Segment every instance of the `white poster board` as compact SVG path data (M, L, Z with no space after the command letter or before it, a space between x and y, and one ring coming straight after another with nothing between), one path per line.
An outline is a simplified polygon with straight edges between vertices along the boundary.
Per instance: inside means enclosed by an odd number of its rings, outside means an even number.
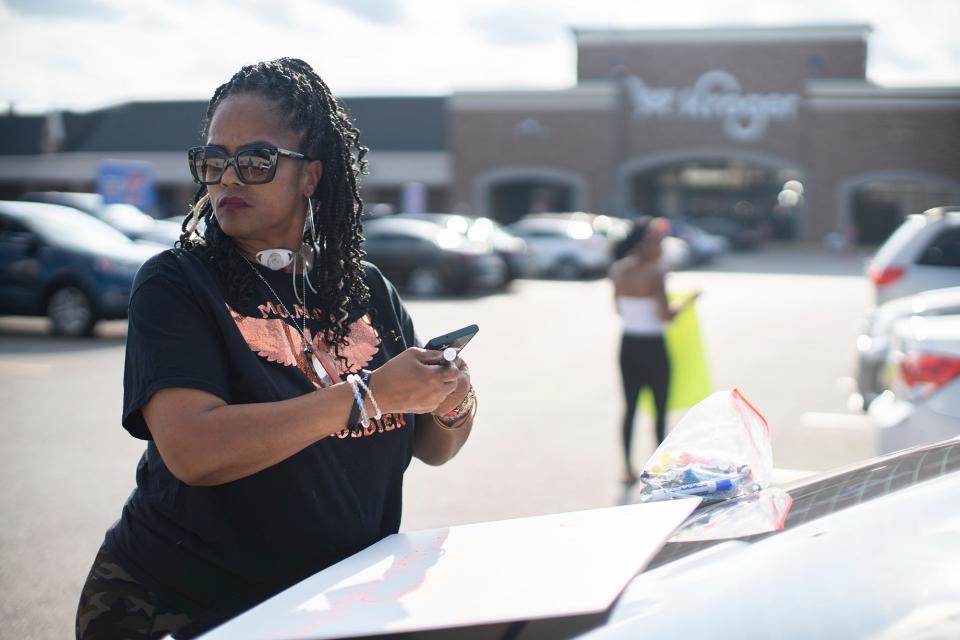
M607 609L632 577L642 569L700 501L693 498L401 533L389 537L290 588L203 636L204 640L273 638L277 639L335 638L423 630L591 613Z

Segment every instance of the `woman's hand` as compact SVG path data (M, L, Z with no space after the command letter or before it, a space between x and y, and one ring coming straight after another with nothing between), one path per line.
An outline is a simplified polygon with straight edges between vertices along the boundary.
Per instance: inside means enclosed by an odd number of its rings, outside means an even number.
M457 387L431 412L435 415L442 416L450 412L458 406L464 399L471 385L470 373L467 364L462 359L458 357L455 362L450 365L458 370Z
M462 390L464 395L469 385L469 372L460 370L457 364L464 364L459 359L454 363L447 363L440 352L410 347L373 372L370 381L370 387L383 413L435 413L457 398L457 393L465 375L467 387ZM447 410L454 408L462 398L462 394Z

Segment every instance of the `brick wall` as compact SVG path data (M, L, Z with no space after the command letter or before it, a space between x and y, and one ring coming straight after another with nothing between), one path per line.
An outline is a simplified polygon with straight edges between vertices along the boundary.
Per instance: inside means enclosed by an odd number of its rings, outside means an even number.
M949 182L960 183L960 107L879 108L874 105L860 108L830 109L805 109L803 120L806 147L805 154L809 170L807 207L809 214L808 239L818 239L831 230L844 228L846 211L840 190L845 181L868 174L902 174L906 176L924 176Z
M667 87L689 86L706 70L721 69L733 73L740 81L744 91L779 92L801 91L805 80L813 78L864 79L866 66L866 41L840 42L827 40L820 42L813 41L776 43L708 44L687 43L677 44L641 44L604 47L592 46L578 48L577 81L608 78L613 68L621 65L628 74L638 75L648 86Z
M453 160L454 185L452 199L456 207L459 203L469 203L475 208L479 205L474 194L475 180L486 172L509 166L525 166L551 168L579 173L589 183L587 209L600 210L606 207L609 187L610 147L610 114L599 111L458 111L450 113L449 146ZM538 125L530 125L532 119Z

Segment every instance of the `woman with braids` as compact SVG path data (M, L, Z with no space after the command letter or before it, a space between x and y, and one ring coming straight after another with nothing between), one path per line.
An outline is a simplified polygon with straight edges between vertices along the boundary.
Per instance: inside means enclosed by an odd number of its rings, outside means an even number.
M399 530L403 474L413 455L434 466L455 456L469 434L477 406L464 361L446 362L439 352L418 348L413 324L394 288L373 265L363 262L358 181L365 164L359 133L324 83L304 61L286 58L244 67L216 91L208 106L204 129L206 144L189 151L190 169L200 186L177 247L155 257L141 268L131 296L124 380L123 426L148 444L137 468L137 484L94 561L79 601L77 638L191 637L229 618L302 579Z

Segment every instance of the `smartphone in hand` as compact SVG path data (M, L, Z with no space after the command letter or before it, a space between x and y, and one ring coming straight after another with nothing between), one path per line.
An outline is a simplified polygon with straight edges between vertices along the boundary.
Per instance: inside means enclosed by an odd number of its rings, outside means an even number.
M479 328L475 323L466 327L433 338L424 345L423 349L442 351L448 348L454 348L458 354L477 333Z

